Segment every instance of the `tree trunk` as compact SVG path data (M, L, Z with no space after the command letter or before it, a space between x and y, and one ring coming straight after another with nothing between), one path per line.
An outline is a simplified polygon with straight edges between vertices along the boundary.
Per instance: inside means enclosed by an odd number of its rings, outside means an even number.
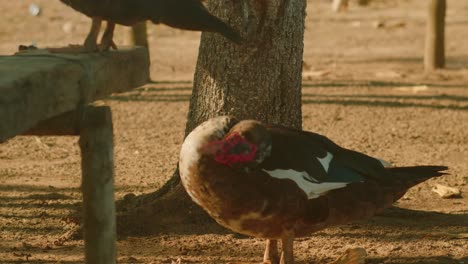
M229 44L222 38L214 34L203 34L200 46L197 66L194 81L194 87L191 99L186 132L188 133L200 123L212 117L222 115L234 115L241 119L255 119L270 123L277 123L292 127L301 128L301 91L304 23L306 0L287 0L265 1L262 7L256 0L257 6L251 6L245 1L228 1L228 5L218 1L211 1L211 9L217 15L224 17L229 14L228 21L247 32L246 43L240 46Z
M301 108L301 93L304 25L306 0L241 0L237 1L210 1L208 7L212 13L240 30L245 40L245 44L237 45L229 42L224 38L214 33L202 33L199 55L194 80L194 84L186 128L186 135L200 123L212 117L223 115L233 115L240 119L255 119L270 123L275 123L297 128L301 128L302 121ZM150 203L162 221L171 221L173 227L175 217L179 222L183 217L192 223L207 217L190 199L181 185L177 170L167 184L158 191L146 197L142 204ZM173 215L182 208L183 212L178 218ZM169 220L164 213L164 207L170 213ZM155 215L138 218L154 219ZM170 204L175 204L176 208L168 208Z
M425 53L424 60L424 66L426 71L431 71L438 68L443 68L445 65L445 22L446 4L446 0L431 0L429 7L427 22L426 33Z

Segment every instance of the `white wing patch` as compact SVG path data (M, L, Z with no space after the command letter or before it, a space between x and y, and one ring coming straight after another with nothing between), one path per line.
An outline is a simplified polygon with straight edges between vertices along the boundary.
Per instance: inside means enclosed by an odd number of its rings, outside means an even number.
M327 152L325 157L323 158L318 158L317 156L318 161L320 162L322 166L328 174L328 172L331 160L333 159L333 155L329 152Z
M264 171L274 178L283 179L289 179L295 182L299 188L305 192L309 199L316 198L326 193L331 190L345 187L349 183L339 182L334 182L314 183L304 178L311 179L307 172L301 171L303 172L296 171L291 169L287 170L278 169L270 171L264 169ZM329 168L327 166L326 170Z

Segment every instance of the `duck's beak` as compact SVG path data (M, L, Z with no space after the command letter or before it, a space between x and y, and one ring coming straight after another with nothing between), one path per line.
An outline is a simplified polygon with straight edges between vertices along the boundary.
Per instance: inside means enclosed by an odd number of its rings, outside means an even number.
M210 155L208 156L219 154L223 151L224 147L225 144L223 140L218 140L220 141L213 141L206 144L201 147L200 152L201 152L206 155Z

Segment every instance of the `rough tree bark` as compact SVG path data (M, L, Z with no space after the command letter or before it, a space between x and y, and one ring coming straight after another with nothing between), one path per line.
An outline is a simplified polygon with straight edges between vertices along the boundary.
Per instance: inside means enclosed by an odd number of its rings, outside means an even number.
M425 52L424 59L424 66L426 71L431 71L438 68L443 68L445 65L445 24L446 4L446 0L431 0L429 5L426 32Z
M227 1L227 5L220 1L211 1L210 9L216 14L222 17L227 17L231 23L245 32L246 44L239 46L229 44L223 39L213 34L203 34L199 54L186 129L187 134L200 123L211 117L228 114L234 115L241 119L250 118L270 123L279 123L289 126L301 128L301 83L304 23L306 0L285 0L267 1L254 0L252 1Z
M212 117L222 115L233 115L241 119L255 119L270 123L277 123L292 127L301 128L302 121L301 108L301 92L304 24L305 16L306 0L235 0L231 1L210 1L208 7L211 12L239 30L245 39L245 44L236 45L215 34L203 32L201 41L186 129L186 135L200 123ZM169 203L176 204L177 208L184 210L184 216L189 210L193 214L189 216L191 222L196 218L192 212L201 210L193 204L180 183L177 171L165 186L145 199L144 204L151 203L153 209L167 221L180 221L180 217L176 219L163 214ZM178 209L170 208L171 216Z

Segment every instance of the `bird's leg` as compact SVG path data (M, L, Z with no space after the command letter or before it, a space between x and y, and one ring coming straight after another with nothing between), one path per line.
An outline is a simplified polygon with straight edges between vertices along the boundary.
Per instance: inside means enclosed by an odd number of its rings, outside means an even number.
M90 31L87 36L84 43L84 48L85 52L93 52L98 50L97 43L98 34L99 34L101 26L102 20L101 18L93 17L92 19L92 23Z
M113 35L115 27L115 23L109 22L108 20L106 28L101 40L100 46L100 50L102 51L106 51L110 49L110 48L117 49L117 47L113 40Z
M280 262L280 264L293 264L294 262L293 249L294 236L294 232L290 231L287 231L284 235L281 240L282 242L282 252Z
M277 240L267 239L266 244L266 246L263 261L264 264L277 264L279 263L278 250L277 244Z
M92 17L92 24L89 32L84 42L83 46L79 45L69 45L69 47L61 48L47 48L48 51L52 53L67 53L76 54L81 53L94 52L98 50L97 42L97 38L100 31L102 19L96 17Z

